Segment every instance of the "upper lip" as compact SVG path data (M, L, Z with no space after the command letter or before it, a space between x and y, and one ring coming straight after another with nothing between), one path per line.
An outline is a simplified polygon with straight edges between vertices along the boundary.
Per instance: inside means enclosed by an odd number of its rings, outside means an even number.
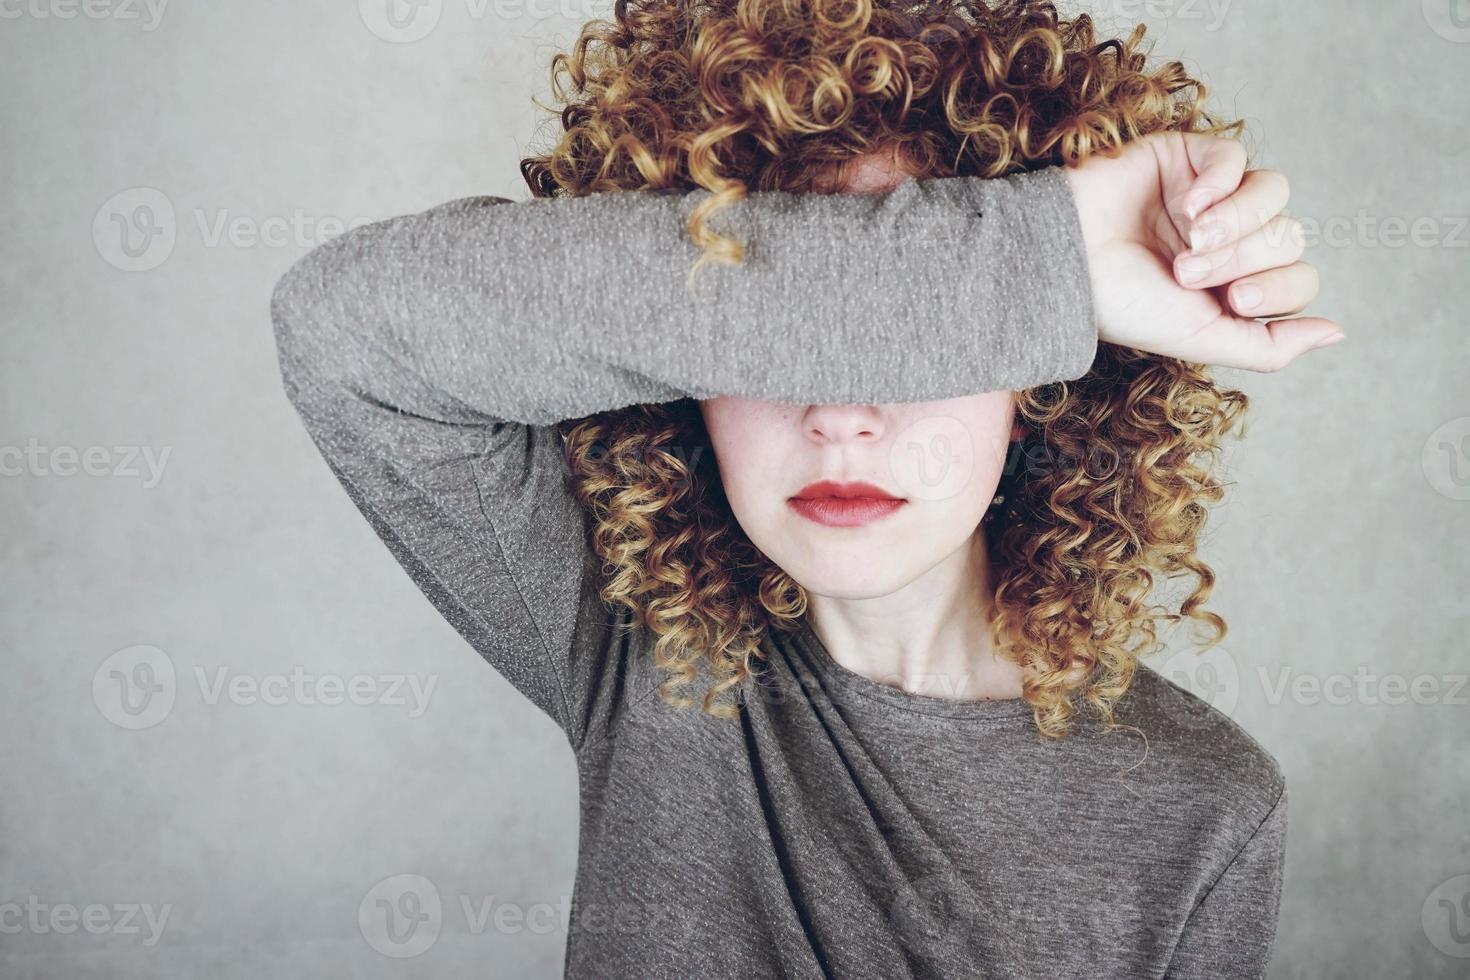
M847 499L856 498L867 498L889 500L897 500L902 499L872 484L859 481L845 483L827 480L822 480L803 487L792 499L810 499L833 498Z

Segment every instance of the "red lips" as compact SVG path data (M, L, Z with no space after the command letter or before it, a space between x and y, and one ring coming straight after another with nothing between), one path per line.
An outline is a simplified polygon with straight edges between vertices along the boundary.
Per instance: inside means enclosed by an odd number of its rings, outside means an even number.
M890 494L875 485L863 482L841 483L823 480L809 485L788 500L788 505L797 513L812 522L832 527L852 527L861 526L883 518L903 507L907 501Z
M824 480L806 486L795 495L793 499L815 500L832 498L841 499L850 499L863 498L879 500L902 500L895 496L870 483L860 482L841 483L828 480Z

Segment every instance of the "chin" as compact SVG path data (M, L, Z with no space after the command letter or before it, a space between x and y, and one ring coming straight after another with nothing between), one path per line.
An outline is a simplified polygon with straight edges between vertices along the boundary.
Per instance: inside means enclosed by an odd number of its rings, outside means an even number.
M807 592L828 598L854 600L876 598L893 594L913 579L904 570L895 566L891 550L875 549L865 553L836 549L819 559L789 563L777 562Z

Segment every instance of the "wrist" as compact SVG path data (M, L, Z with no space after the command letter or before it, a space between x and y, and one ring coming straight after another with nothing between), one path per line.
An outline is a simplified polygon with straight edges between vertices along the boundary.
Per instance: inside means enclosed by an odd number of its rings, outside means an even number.
M1083 240L1084 250L1091 261L1107 238L1105 219L1100 213L1096 183L1087 168L1079 166L1063 166L1062 170L1071 192Z

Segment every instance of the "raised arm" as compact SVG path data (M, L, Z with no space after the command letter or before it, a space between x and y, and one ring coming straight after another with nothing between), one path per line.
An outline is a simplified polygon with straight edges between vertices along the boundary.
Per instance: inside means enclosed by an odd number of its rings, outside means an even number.
M413 579L472 646L581 745L594 692L615 654L603 640L608 613L592 597L595 569L552 422L635 404L727 395L802 403L883 403L933 400L1081 376L1091 364L1096 343L1086 258L1070 189L1060 171L1047 170L996 180L964 177L909 181L889 193L872 195L759 192L713 218L713 226L748 245L742 266L707 265L686 285L698 249L683 234L689 211L708 193L627 192L513 203L497 198L469 198L354 229L305 255L277 284L271 306L286 392L336 476Z

